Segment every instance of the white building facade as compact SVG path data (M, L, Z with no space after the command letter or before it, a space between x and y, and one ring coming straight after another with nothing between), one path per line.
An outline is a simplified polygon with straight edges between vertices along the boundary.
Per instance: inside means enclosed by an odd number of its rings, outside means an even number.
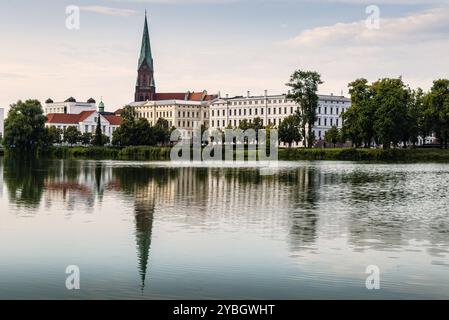
M120 126L122 118L114 115L105 115L100 113L96 111L85 111L78 114L51 114L47 115L48 119L46 123L46 127L50 127L53 126L59 129L64 130L70 127L75 127L82 133L90 133L94 135L97 127L98 121L98 117L100 117L100 121L102 133L109 137L111 139L114 132Z
M92 97L86 102L77 102L75 98L71 97L63 102L54 102L52 99L48 99L45 103L44 112L47 116L47 114L79 114L84 111L97 111L96 101Z
M217 100L218 95L209 95L206 91L199 93L191 93L157 94L156 97L160 100L156 100L141 102L135 102L128 104L134 108L137 118L146 118L151 125L155 125L158 119L164 119L168 121L170 127L174 127L190 136L194 129L203 127L208 128L210 123L209 116L209 110L212 103Z
M251 123L256 118L260 118L264 126L271 125L278 127L281 122L287 117L296 113L299 108L293 100L287 98L287 94L277 95L272 95L252 96L248 93L246 97L241 96L229 98L229 97L218 99L211 104L210 109L210 115L209 128L222 130L228 127L237 128L245 118ZM325 95L319 95L319 105L317 109L317 120L313 129L316 140L323 140L326 132L334 125L341 129L343 124L342 115L351 105L351 100L343 96Z

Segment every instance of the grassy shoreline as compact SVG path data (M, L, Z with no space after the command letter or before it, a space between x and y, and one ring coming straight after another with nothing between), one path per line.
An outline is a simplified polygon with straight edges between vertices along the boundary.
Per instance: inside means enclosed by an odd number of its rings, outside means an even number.
M279 151L279 160L288 161L319 161L323 160L336 161L386 162L445 162L449 163L449 150L439 149L390 149L392 150L372 149L339 148L331 149L297 149L281 148ZM123 148L105 147L80 147L53 147L46 156L59 159L75 159L128 160L151 161L165 161L170 160L171 147L159 147L139 146ZM4 151L0 148L0 155L4 155Z
M439 149L391 149L387 150L379 149L366 149L344 148L336 148L334 149L281 149L279 152L279 159L292 161L299 160L326 160L351 161L374 162L449 162L449 150Z

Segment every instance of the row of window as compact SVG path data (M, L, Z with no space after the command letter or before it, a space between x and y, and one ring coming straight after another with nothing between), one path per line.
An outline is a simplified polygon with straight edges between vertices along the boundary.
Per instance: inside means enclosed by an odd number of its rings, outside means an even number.
M198 121L178 120L178 128L194 128L198 126L195 126L195 122L196 124L197 122ZM203 124L206 128L208 124L209 123L205 122ZM170 127L171 125L171 120L170 122Z
M244 120L242 119L236 119L232 120L228 120L228 122L225 121L227 120L211 120L211 127L213 128L215 127L224 128L228 126L235 127L239 127L241 122ZM280 119L268 119L267 124L268 125L272 125L276 126L280 124L281 123L283 119L278 118ZM265 123L264 119L261 119L261 125L264 127ZM250 123L252 123L252 119L245 119Z
M329 120L328 122L328 118L318 118L316 125L321 126L321 125L326 126L334 126L334 125L338 127L340 126L340 119L338 118L329 118Z
M65 107L60 107L56 108L46 108L46 112L47 114L54 113L67 113L67 108Z
M179 119L180 118L189 118L194 117L198 118L200 117L200 113L198 110L197 112L191 111L178 111L177 115ZM162 111L160 112L156 112L156 118L172 118L174 112L170 111ZM153 117L153 112L142 112L137 114L139 118L143 118L152 119ZM207 118L207 112L204 112L204 118Z
M228 113L230 117L231 116L253 116L264 115L265 108L246 108L244 109L229 109ZM297 108L293 107L281 107L277 108L267 108L267 115L275 114L273 115L279 114L279 115L283 114L285 115L289 114L293 114ZM213 117L226 116L226 108L221 110L211 110L211 116Z
M257 105L262 104L260 105L269 104L280 104L293 103L293 101L292 100L284 99L269 99L267 100L256 100L236 101L231 101L230 100L229 105L235 105L233 106L240 105ZM325 100L324 103L327 104L345 104L345 101L337 101L331 100L329 101ZM226 103L218 103L214 105L222 106L226 106L228 104Z
M328 115L326 114L334 115L332 114L339 115L340 115L344 113L345 112L345 108L341 108L341 109L337 107L335 109L332 107L318 107L318 109L317 113L319 114L323 114ZM324 113L321 112L324 111ZM329 114L328 112L329 110ZM335 114L334 112L335 110Z
M163 118L172 117L172 111L162 111L160 112L156 112L156 118ZM140 112L142 113L138 113L137 116L139 118L143 118L152 119L153 117L153 112Z

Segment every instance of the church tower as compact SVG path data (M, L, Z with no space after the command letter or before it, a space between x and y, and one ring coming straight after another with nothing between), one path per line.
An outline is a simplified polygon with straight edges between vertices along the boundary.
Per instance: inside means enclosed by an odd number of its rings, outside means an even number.
M148 26L147 15L145 11L145 21L140 56L138 64L138 76L136 86L135 97L135 101L138 102L150 100L155 100L156 90L154 76L154 71L152 54L151 49L149 33Z

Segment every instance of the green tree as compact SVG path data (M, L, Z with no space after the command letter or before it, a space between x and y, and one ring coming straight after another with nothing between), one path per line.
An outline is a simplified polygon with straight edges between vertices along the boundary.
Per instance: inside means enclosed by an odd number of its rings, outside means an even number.
M134 108L130 106L125 106L121 115L122 117L122 124L118 129L114 131L112 140L112 144L118 146L126 147L126 146L149 145L154 144L154 138L152 133L152 129L150 125L147 120L143 118L137 119L136 114Z
M342 115L343 121L342 136L346 139L350 140L354 148L355 147L360 147L362 144L364 135L359 119L359 111L357 106L352 106L346 110Z
M160 144L165 145L169 143L170 141L171 129L170 131L169 122L165 119L161 118L160 117L153 128L153 134L156 144Z
M93 138L93 145L96 146L104 146L103 135L103 133L101 127L101 117L99 113L97 119L97 124L94 137Z
M373 91L367 80L362 78L354 81L349 84L349 92L351 96L351 107L354 112L356 125L358 128L358 139L362 141L368 149L371 145L375 137L374 122L374 118L376 110L376 104L373 103Z
M28 100L24 102L19 100L17 103L11 105L6 119L4 125L4 133L3 144L6 149L22 153L33 154L49 147L50 145L46 128L45 129L46 118L43 113L41 103L37 100Z
M49 143L54 144L58 144L62 143L62 139L63 131L60 129L54 126L53 126L46 128Z
M301 141L302 138L301 133L301 118L297 115L290 115L282 121L278 128L278 132L279 140L288 144L290 148L292 143Z
M313 128L314 125L317 120L317 111L319 99L317 93L319 84L322 84L321 77L319 73L312 71L307 71L297 70L290 78L290 82L286 85L292 88L292 93L288 95L288 99L293 99L300 108L300 112L302 128L302 132L301 133L304 140L304 145L310 148L313 146L315 140Z
M81 141L81 133L78 129L78 128L74 126L71 126L64 130L63 137L64 142L68 143L71 146Z
M250 123L248 119L242 119L239 124L238 128L244 131L245 131L252 128L252 124Z
M85 146L90 145L92 142L93 137L92 133L88 132L83 132L80 138L80 142Z
M335 146L335 144L336 144L342 140L340 130L334 125L327 131L326 132L324 137L325 141Z
M449 79L439 79L434 82L426 100L427 108L428 112L427 117L432 123L432 129L435 134L436 138L440 141L442 147L448 148L449 136Z
M392 145L397 146L397 144L403 140L403 131L407 129L407 107L409 103L410 95L408 88L406 88L401 78L394 79L386 78L378 81L372 84L373 96L373 102L376 106L375 118L374 123L374 128L379 141L383 146L384 149L388 149Z
M409 102L407 112L407 116L408 126L404 140L410 141L413 145L415 147L418 141L418 137L425 131L422 127L424 123L423 119L424 115L424 94L422 88L417 88L419 89L411 91L411 94Z

